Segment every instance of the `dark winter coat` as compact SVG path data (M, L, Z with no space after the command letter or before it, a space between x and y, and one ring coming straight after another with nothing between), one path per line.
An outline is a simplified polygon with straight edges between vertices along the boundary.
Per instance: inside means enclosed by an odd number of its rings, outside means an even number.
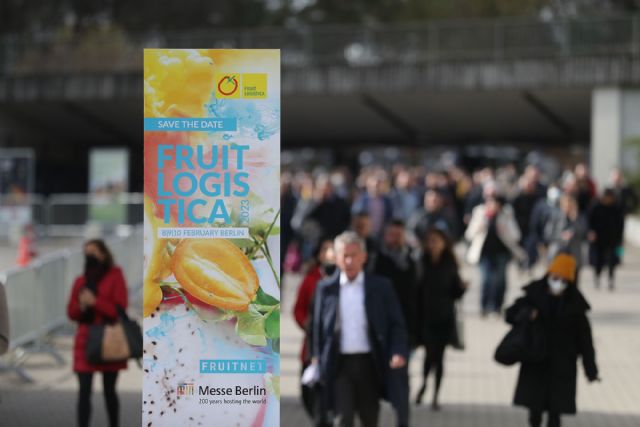
M531 229L531 223L533 211L535 206L540 199L539 195L535 192L530 194L526 193L522 193L515 197L511 204L513 208L515 217L522 234L521 239L523 243L528 236Z
M389 251L382 247L379 251L372 256L372 272L377 275L385 277L391 281L401 306L410 337L414 338L414 332L413 327L415 324L413 299L415 294L417 275L417 271L416 264L407 247L401 255L402 259L401 263L397 262Z
M632 214L638 207L640 203L638 196L633 188L626 185L619 188L614 189L616 196L616 201L618 205L623 211L624 215Z
M536 245L539 244L548 245L549 243L547 230L549 222L554 221L556 217L562 214L558 206L550 204L546 199L541 199L536 204L533 209L531 217L529 235L535 238L534 241Z
M118 315L116 305L120 306L126 310L128 301L128 295L125 280L121 269L117 267L111 267L97 284L96 303L94 307L95 314L90 322L84 321L84 314L81 309L78 298L80 292L87 282L84 276L78 277L74 282L67 308L68 317L72 320L79 322L74 342L73 355L73 372L116 371L126 369L127 361L95 365L87 361L85 348L89 337L90 325L109 323L117 320Z
M438 210L429 212L424 209L415 212L409 220L407 224L407 228L420 242L424 237L429 229L429 228L436 227L443 229L453 238L457 238L458 233L455 216L446 208L442 208Z
M397 353L408 359L408 342L406 329L401 309L391 283L385 278L365 273L364 285L365 293L365 308L369 330L369 340L378 375L377 382L380 386L380 396L388 399L393 405L400 404L407 392L397 380L397 374L389 366L390 358ZM318 283L314 303L312 355L319 361L320 379L324 396L324 410L332 409L335 381L338 371L338 363L340 355L339 340L340 331L336 327L336 320L339 313L340 275L336 274Z
M616 204L606 205L602 203L597 203L591 210L588 217L589 227L590 231L595 232L596 238L595 245L600 246L608 247L621 245L623 240L624 224L624 214L621 208Z
M444 258L438 263L433 263L431 259L425 256L421 264L420 279L416 291L415 306L418 342L419 345L426 345L432 328L453 328L455 324L455 303L457 299L461 298L465 291L458 270L458 266L454 259Z
M514 399L514 405L523 406L535 411L552 411L564 414L576 414L576 404L577 359L580 355L587 378L592 381L596 379L598 375L590 325L586 314L590 307L582 294L574 285L570 285L561 297L555 297L549 293L547 277L534 282L524 288L525 295L517 300L506 312L507 321L512 324L526 311L526 316L534 309L538 310L540 321L544 323L547 332L548 356L543 363L522 363Z
M347 202L336 194L318 203L309 214L308 218L315 221L320 225L322 232L322 238L333 238L344 231L348 228L351 220L351 215L349 206Z

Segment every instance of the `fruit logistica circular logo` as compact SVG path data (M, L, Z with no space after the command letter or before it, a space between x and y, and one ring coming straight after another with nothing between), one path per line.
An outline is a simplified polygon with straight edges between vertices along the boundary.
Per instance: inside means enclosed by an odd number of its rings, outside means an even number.
M236 76L231 76L227 75L222 77L218 83L217 87L219 92L220 93L225 96L229 96L234 94L238 89L239 85Z

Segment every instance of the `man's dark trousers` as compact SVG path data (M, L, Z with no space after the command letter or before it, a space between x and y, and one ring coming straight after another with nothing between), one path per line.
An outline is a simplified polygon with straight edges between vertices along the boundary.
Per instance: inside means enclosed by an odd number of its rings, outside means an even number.
M380 407L379 399L380 397L375 364L371 354L356 354L352 355L340 355L338 374L335 384L335 404L338 427L353 427L356 413L359 417L362 427L377 427Z

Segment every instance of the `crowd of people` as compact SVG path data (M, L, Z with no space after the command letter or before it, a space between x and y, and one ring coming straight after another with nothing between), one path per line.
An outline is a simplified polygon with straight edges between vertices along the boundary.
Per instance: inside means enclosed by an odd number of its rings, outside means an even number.
M588 306L578 288L580 272L587 262L593 266L596 287L600 287L602 270L608 268L608 289L615 290L615 269L623 257L624 216L636 209L639 201L619 170L611 171L611 182L598 189L585 164L579 164L557 177L545 177L537 166L528 164L520 174L516 167L485 168L469 173L456 165L436 171L396 164L393 168L365 167L354 178L345 167L317 173L282 172L282 271L304 273L295 307L295 319L307 334L302 354L304 403L316 426L326 426L336 419L339 426L352 426L357 414L363 426L377 426L378 398L384 395L395 409L399 426L409 425L408 358L414 348L423 345L426 351L422 385L412 400L419 404L423 399L429 373L436 375L431 407L440 410L439 391L443 378L446 346L464 347L459 335L457 302L470 285L462 277L454 248L460 243L466 243L466 262L479 267L481 282L480 315L503 315L509 262L515 262L522 271L531 273L537 264L551 265L560 256L571 260L560 275L546 269L544 277L531 283L537 298L521 300L507 312L507 320L514 324L524 306L551 329L566 320L565 309L582 321ZM566 406L550 407L544 395L548 385L534 384L540 388L535 398L529 401L532 385L519 385L519 403L531 409L530 424L539 427L543 412L549 412L548 426L558 426L561 413L575 413L575 374L572 388L563 396ZM591 356L589 380L598 378L588 322L578 330L567 327L562 332L580 334L585 344L579 348L560 348L562 355L550 355L566 361L585 352ZM548 286L550 295L572 303L568 306L541 297L539 288ZM555 367L548 361L547 372ZM535 308L544 299L544 308Z

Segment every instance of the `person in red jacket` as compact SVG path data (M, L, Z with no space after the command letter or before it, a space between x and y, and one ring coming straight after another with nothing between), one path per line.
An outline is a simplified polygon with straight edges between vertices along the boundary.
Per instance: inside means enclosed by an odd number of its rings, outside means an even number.
M79 427L88 427L91 414L91 397L93 377L94 372L102 372L104 394L110 427L117 427L119 419L119 402L115 388L119 370L127 369L127 361L104 364L92 364L86 359L85 349L89 335L90 325L114 322L117 318L117 305L126 310L128 298L126 283L121 269L114 265L112 255L108 248L102 240L91 240L84 245L85 261L85 269L84 274L76 279L73 285L67 309L69 318L77 322L78 326L74 342L73 361L73 369L79 379L79 393L77 413Z
M305 332L305 337L300 355L302 364L302 373L310 363L309 344L310 339L309 335L310 329L312 310L312 303L316 286L323 278L331 276L336 271L335 262L335 255L332 240L325 240L320 246L313 262L299 287L296 301L294 309L294 317L297 323ZM314 404L313 391L311 387L302 385L302 397L305 408L308 414L313 418L315 413Z

